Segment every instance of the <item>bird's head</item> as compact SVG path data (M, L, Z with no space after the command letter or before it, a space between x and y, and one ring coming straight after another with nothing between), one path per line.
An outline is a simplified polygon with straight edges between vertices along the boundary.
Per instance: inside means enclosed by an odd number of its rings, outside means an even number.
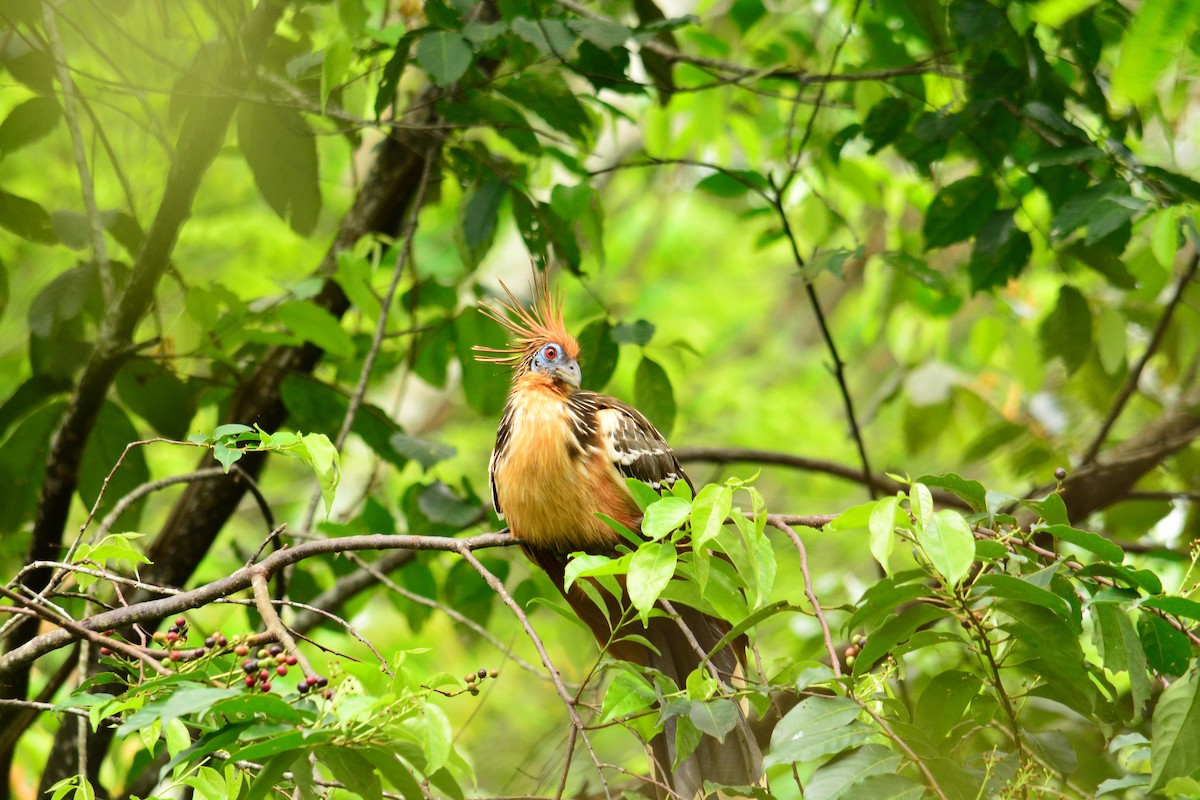
M531 308L525 308L502 281L501 286L507 296L507 300L497 299L494 305L486 303L480 305L480 312L501 325L512 334L512 345L507 348L491 348L475 345L474 350L488 355L475 355L478 361L509 364L515 368L515 379L532 373L541 374L574 388L580 386L581 374L578 362L579 346L574 337L566 330L562 315L562 295L560 290L551 290L545 272L535 277L533 283L533 302Z

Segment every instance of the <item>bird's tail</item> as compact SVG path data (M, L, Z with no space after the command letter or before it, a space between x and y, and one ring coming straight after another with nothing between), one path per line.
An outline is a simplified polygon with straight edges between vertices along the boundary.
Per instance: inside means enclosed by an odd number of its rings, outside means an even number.
M690 800L704 797L704 781L733 786L757 785L762 775L762 755L748 720L739 704L735 724L722 740L705 734L693 752L676 764L676 733L678 717L668 718L663 731L650 742L657 770L674 794ZM710 653L729 629L727 624L690 607L675 605L678 618L658 617L652 619L644 634L659 653L648 652L648 665L669 677L681 688L685 686L689 674L701 664L700 650ZM712 662L722 682L728 685L731 679L743 671L738 654L744 651L744 643L735 642L713 655ZM682 631L680 623L687 628L694 642Z
M552 552L524 546L527 556L544 569L576 613L591 629L610 656L652 668L667 676L680 688L685 687L689 676L730 630L730 624L691 607L678 604L672 606L678 616L660 615L652 617L645 628L635 621L627 623L614 636L610 621L622 617L621 602L589 578L608 608L601 610L576 582L569 590L564 588L565 557ZM658 779L670 788L672 798L702 799L705 781L731 786L751 786L759 783L762 775L762 754L743 710L738 704L736 724L721 740L705 734L693 752L676 764L676 743L677 717L668 718L661 733L650 741ZM716 653L711 661L724 685L743 673L746 639L742 635ZM624 638L623 634L637 634L654 646L652 651L633 638Z

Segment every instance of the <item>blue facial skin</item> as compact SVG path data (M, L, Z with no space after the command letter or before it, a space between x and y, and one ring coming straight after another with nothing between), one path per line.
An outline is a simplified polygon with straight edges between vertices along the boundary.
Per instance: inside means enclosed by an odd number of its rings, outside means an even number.
M534 356L531 363L531 371L544 373L548 375L562 380L574 387L579 388L581 376L580 367L576 361L565 354L563 347L556 343L549 343L540 348Z

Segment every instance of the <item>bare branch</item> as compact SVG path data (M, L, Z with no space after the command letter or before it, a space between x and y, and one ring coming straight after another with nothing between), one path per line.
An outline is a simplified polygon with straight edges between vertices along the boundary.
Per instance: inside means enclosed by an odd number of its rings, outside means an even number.
M1175 310L1181 302L1185 290L1195 277L1200 266L1200 251L1195 249L1183 273L1179 278L1174 291L1157 322L1145 350L1135 364L1131 367L1124 383L1118 392L1107 414L1094 438L1081 459L1081 464L1086 465L1093 462L1103 446L1111 429L1131 396L1136 391L1140 377L1147 363L1161 342Z

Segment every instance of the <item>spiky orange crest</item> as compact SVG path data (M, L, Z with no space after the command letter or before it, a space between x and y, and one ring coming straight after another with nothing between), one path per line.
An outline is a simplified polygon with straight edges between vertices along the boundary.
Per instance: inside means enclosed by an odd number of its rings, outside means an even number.
M531 308L525 308L502 280L500 284L509 301L497 299L494 305L485 302L480 304L479 311L505 328L513 337L512 346L505 348L493 348L476 345L473 350L491 355L475 355L477 361L518 365L524 363L543 345L551 342L559 344L570 358L577 359L579 355L578 343L565 327L562 314L563 296L561 289L557 287L551 290L547 274L543 272L532 279L533 303Z

